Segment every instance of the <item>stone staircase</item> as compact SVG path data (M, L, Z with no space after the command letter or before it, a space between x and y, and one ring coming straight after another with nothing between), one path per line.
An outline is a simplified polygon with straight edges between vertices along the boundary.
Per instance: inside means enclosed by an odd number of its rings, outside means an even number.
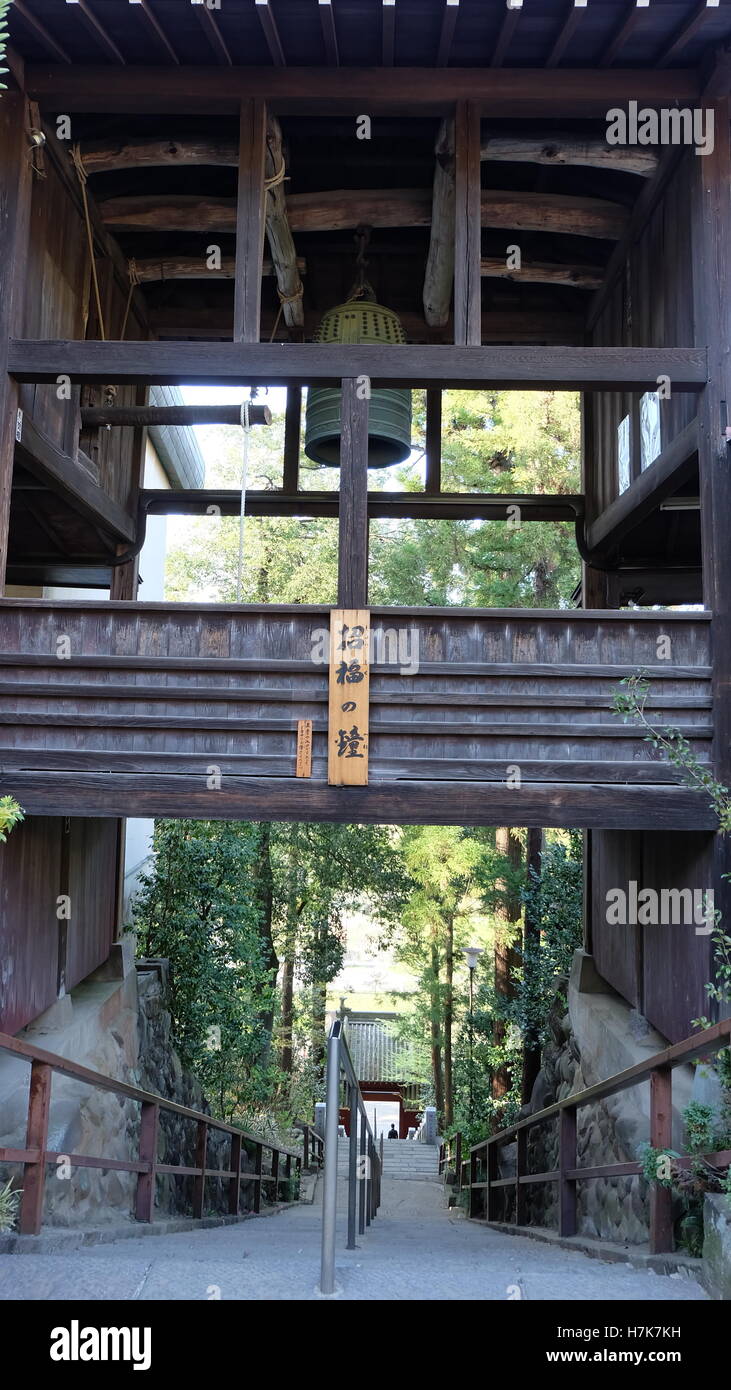
M410 1140L388 1140L384 1138L384 1178L426 1181L438 1181L438 1147L423 1144ZM341 1137L338 1142L338 1176L347 1177L349 1141Z

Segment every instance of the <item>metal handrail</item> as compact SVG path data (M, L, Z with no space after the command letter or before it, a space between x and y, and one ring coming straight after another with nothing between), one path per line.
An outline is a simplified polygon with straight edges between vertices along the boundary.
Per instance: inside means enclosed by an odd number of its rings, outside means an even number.
M338 1163L338 1140L341 1076L345 1081L350 1119L348 1177L348 1228L347 1249L356 1249L356 1223L359 1234L363 1234L379 1208L382 1165L382 1155L367 1116L366 1109L343 1030L343 1020L337 1018L332 1024L327 1044L323 1206L320 1292L326 1296L335 1292L335 1263Z

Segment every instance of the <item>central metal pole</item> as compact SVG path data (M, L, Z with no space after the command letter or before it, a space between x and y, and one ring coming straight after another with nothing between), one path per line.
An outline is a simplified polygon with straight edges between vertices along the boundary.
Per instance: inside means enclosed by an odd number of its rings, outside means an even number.
M349 1086L350 1106L349 1162L348 1167L348 1230L347 1249L351 1250L356 1249L356 1212L357 1190L358 1146L358 1094L356 1086Z
M335 1291L335 1259L337 1188L340 1060L339 1055L339 1037L330 1035L327 1046L326 1077L326 1108L324 1158L322 1240L320 1293L327 1295Z

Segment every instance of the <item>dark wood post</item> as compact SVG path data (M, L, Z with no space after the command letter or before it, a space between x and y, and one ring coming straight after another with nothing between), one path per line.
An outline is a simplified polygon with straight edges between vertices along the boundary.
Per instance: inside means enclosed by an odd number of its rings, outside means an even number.
M522 1065L521 1098L524 1104L530 1101L531 1093L541 1067L541 1052L540 1041L535 1033L528 1032L524 1035ZM540 947L540 924L533 906L526 905L524 912L523 939L524 973L534 970L536 966L535 960L529 964L531 953L535 956ZM528 890L534 888L541 872L543 833L540 828L528 828L526 853L527 885Z
M242 1139L240 1134L231 1133L230 1166L234 1176L229 1180L228 1209L230 1215L239 1215L241 1168Z
M155 1176L157 1153L157 1141L159 1118L159 1105L153 1102L143 1102L141 1109L139 1148L139 1159L149 1165L147 1171L140 1173L137 1181L135 1215L138 1221L149 1222L153 1221L155 1190Z
M38 1150L38 1159L24 1164L23 1190L19 1228L21 1234L38 1234L41 1229L45 1181L46 1154L51 1093L52 1075L50 1065L33 1060L31 1068L26 1139L26 1148Z
M278 1149L273 1148L271 1151L272 1157L272 1165L271 1170L274 1181L272 1185L274 1196L274 1203L278 1202L280 1194L279 1189L280 1179L279 1175L280 1159L280 1153Z
M476 104L469 102L457 102L455 121L455 273L454 296L454 336L456 344L473 346L481 344L481 167L480 144L480 109Z
M310 1129L306 1124L304 1127L304 1141L303 1164L303 1169L308 1170L309 1166Z
M341 413L340 472L338 586L338 606L347 609L368 608L368 537L367 480L369 384L365 378L345 378L342 383Z
M485 1190L485 1220L492 1221L497 1219L497 1194L499 1190L492 1185L498 1180L498 1167L499 1153L497 1143L489 1143L486 1148L485 1178L488 1185Z
M203 1217L205 1188L205 1173L207 1158L208 1124L204 1121L198 1121L195 1156L195 1167L201 1171L194 1177L193 1206L193 1218L199 1218Z
M713 151L699 159L688 153L694 172L694 197L692 203L692 258L696 346L708 348L708 384L698 399L700 500L704 603L712 612L712 687L714 731L712 753L714 775L723 785L731 786L731 695L727 678L731 659L731 571L728 560L728 519L731 514L731 450L725 434L731 421L731 275L728 249L731 242L731 202L729 195L731 168L730 104L727 99L709 107L714 119ZM727 915L731 893L727 876L731 871L731 837L717 834L714 849L714 905ZM712 943L707 936L708 970L712 971Z
M6 91L0 100L0 243L2 250L0 261L0 593L4 584L6 566L9 516L19 394L18 387L7 375L8 338L20 333L26 285L24 270L27 248L33 178L26 133L27 108L24 96L17 91Z
M462 1186L462 1134L459 1130L456 1135L455 1156L455 1175L457 1192L461 1194Z
M563 1236L572 1236L576 1234L577 1226L577 1196L576 1179L567 1176L569 1170L577 1168L577 1110L575 1106L567 1105L559 1113L559 1234Z
M441 444L442 422L442 392L440 387L426 389L426 436L425 443L426 451L425 492L430 493L438 493L441 489Z
M477 1196L475 1186L477 1179L477 1154L471 1150L469 1159L470 1171L469 1206L468 1210L470 1218L474 1218L477 1214Z
M516 1135L517 1147L516 1172L516 1225L521 1226L528 1225L527 1210L528 1185L519 1180L528 1173L528 1141L529 1129L525 1127L518 1130Z
M236 239L234 317L234 341L253 343L259 342L260 329L261 285L265 224L266 105L260 99L247 99L241 104Z
M291 386L287 388L286 401L283 464L283 490L285 494L298 492L299 478L299 458L300 448L302 392L300 387Z
M654 1149L668 1149L672 1143L672 1069L654 1069L650 1078L650 1144ZM650 1253L665 1253L673 1250L672 1190L653 1182L650 1186Z
M255 1213L259 1213L261 1209L261 1196L262 1182L263 1160L263 1145L257 1142L255 1155L254 1192L254 1202L253 1209Z

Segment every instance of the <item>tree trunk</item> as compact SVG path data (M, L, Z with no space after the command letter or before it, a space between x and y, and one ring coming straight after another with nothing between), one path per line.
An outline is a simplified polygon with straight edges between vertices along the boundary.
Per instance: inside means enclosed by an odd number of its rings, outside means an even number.
M294 973L295 965L294 952L288 943L283 963L281 996L280 1035L280 1048L279 1065L281 1070L287 1075L291 1075L293 1063L293 1026L294 1004Z
M494 950L494 984L496 993L506 998L515 997L515 976L520 964L520 956L512 943L515 936L515 923L520 919L521 907L520 896L511 880L503 883L504 901L497 915L500 919L496 935ZM511 869L520 869L522 850L520 840L510 828L498 828L496 832L496 849L508 860ZM511 1075L507 1064L495 1069L492 1080L492 1095L495 1100L501 1100L511 1088ZM493 1025L493 1043L497 1048L504 1044L507 1034L507 1029L504 1020L496 1018Z
M444 1057L445 1125L448 1130L453 1125L454 1117L453 1069L452 1050L452 1036L454 1005L453 978L454 970L454 922L453 917L450 913L447 918L447 935L445 949L445 988L444 1011Z
M259 840L256 859L253 868L254 892L260 911L259 933L264 946L266 983L262 992L265 996L259 1010L259 1021L269 1040L266 1049L268 1053L274 1024L274 1000L279 963L273 939L273 879L271 859L271 823L262 822L259 827Z
M529 1101L541 1064L540 1043L533 1029L524 1034L521 1091L521 1099L524 1104ZM530 974L534 957L540 949L540 923L534 910L530 905L526 905L524 916L523 933L523 960L524 980ZM536 876L540 877L543 839L543 831L539 829L529 829L527 833L527 876L529 888L535 887Z
M438 943L436 937L436 928L432 926L431 958L430 1013L431 1055L436 1110L439 1124L444 1120L444 1082L442 1062L442 1048L440 1030L440 1022L442 1014L440 995L440 964Z

